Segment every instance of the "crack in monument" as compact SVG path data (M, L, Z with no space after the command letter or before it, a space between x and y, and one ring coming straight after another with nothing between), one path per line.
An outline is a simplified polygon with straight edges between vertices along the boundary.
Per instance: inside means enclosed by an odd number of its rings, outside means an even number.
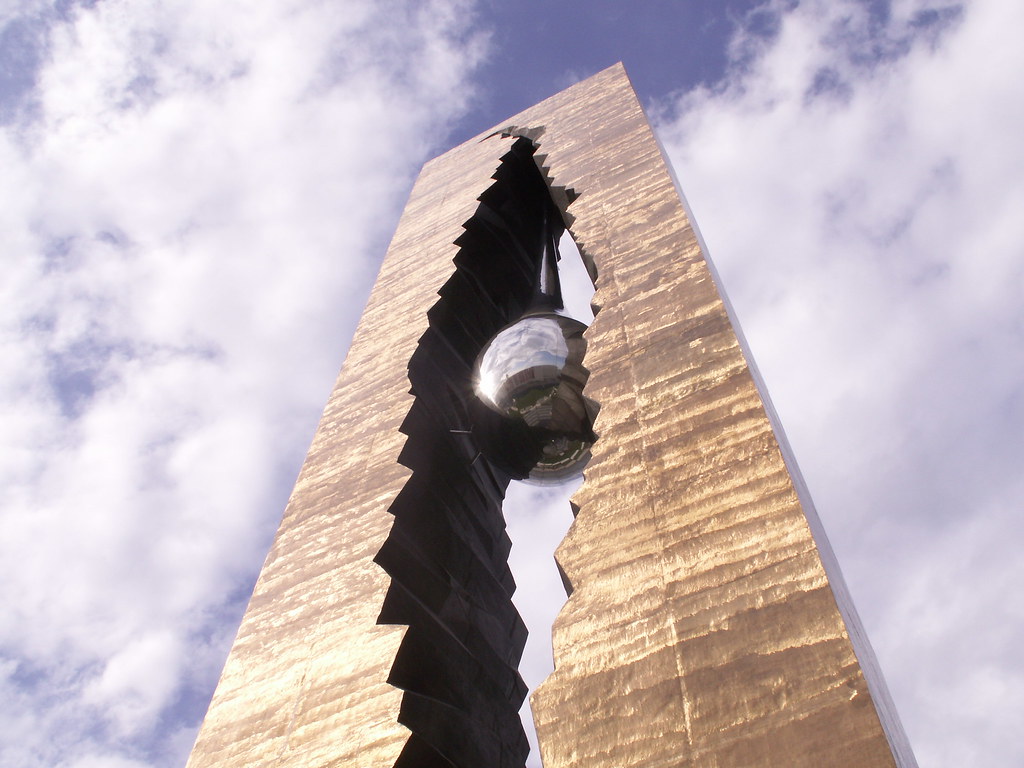
M401 428L408 439L398 461L414 472L390 507L395 524L375 560L393 579L377 623L409 625L387 681L404 691L398 720L412 732L395 768L440 766L522 768L530 748L518 713L528 691L517 670L528 632L511 601L515 586L507 561L511 543L505 531L502 503L509 481L526 477L539 460L543 445L526 423L505 419L483 405L474 392L474 368L481 351L497 333L531 309L544 249L538 246L554 225L555 242L563 229L563 216L534 158L536 148L528 138L518 137L505 154L473 217L464 223L453 275L439 291L441 298L428 312L429 325L409 363L409 379L415 400ZM556 191L568 203L575 197L571 191Z

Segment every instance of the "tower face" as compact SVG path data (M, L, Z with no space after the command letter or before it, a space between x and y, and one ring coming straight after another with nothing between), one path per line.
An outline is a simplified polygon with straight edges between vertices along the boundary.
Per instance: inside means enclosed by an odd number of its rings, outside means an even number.
M545 768L915 766L808 498L752 372L674 181L621 65L570 88L427 164L415 185L261 574L188 766L522 767L526 746L515 714L525 691L515 671L526 632L512 606L501 502L508 480L529 474L571 436L592 451L575 503L580 512L556 555L571 593L553 628L555 671L533 695L532 706ZM495 362L490 405L479 396L480 358L502 331L535 310L546 245L565 223L596 278L597 317L586 333L585 366L561 347L504 376ZM561 359L565 381L554 378L548 358ZM518 335L543 334L540 323L527 323Z

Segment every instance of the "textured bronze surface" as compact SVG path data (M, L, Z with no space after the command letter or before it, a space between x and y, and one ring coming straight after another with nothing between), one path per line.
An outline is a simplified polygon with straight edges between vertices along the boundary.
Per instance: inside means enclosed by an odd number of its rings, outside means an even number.
M586 395L601 404L593 458L576 501L581 511L556 555L574 590L554 626L555 671L532 700L545 768L656 768L660 766L914 766L880 677L863 671L874 666L836 572L826 574L827 542L813 537L814 513L785 457L669 170L621 66L615 66L499 125L498 129L534 138L552 181L581 195L569 209L572 234L598 272L596 303L602 307L588 333ZM376 624L390 580L373 561L392 527L388 510L411 474L397 462L406 438L398 430L412 403L406 369L458 249L453 244L509 144L490 131L427 164L415 185L257 585L188 766L393 766L410 735L398 722L402 693L386 682L406 628Z

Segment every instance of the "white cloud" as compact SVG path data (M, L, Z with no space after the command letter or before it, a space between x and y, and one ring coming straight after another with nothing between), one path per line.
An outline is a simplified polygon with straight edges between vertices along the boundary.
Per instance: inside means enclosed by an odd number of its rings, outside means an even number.
M0 766L180 765L187 752L241 610L337 367L412 175L473 95L467 78L485 50L466 3L457 0L429 2L261 3L130 2L113 0L57 16L42 6L21 5L22 16L47 29L47 54L30 92L0 136L0 226L5 231L4 279L0 285L0 510L0 580L5 598L0 637L6 712L0 719Z
M1017 35L1024 13L1003 3L979 1L961 6L923 2L893 2L888 15L878 5L850 2L769 3L748 19L733 45L734 62L725 83L661 104L657 114L663 138L818 505L922 765L1013 765L1024 759L1013 722L1024 671L1007 639L1024 631L1024 603L1012 586L1024 580L1019 556L1020 461L1024 451L1024 358L1018 353L1024 340L1024 216L1024 145L1024 106L1017 81L1024 59Z
M182 661L181 640L172 632L164 630L132 637L126 645L105 661L103 672L84 686L83 703L97 707L113 723L115 734L129 735L147 727L171 701L180 681L178 671Z

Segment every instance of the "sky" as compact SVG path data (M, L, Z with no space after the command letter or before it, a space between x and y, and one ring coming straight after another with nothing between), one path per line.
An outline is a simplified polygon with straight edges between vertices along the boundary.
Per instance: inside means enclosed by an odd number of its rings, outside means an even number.
M202 3L198 0L0 0L0 688L0 768L160 768L183 765L404 200L421 163L582 78L622 60L670 159L796 456L921 766L1022 766L1024 709L1022 508L1024 500L1024 57L1024 5L1006 0L579 2L468 0L306 0ZM516 519L559 533L569 522L563 506L518 488ZM523 535L512 556L522 591L551 575L550 552ZM540 586L542 607L557 611L557 591Z

